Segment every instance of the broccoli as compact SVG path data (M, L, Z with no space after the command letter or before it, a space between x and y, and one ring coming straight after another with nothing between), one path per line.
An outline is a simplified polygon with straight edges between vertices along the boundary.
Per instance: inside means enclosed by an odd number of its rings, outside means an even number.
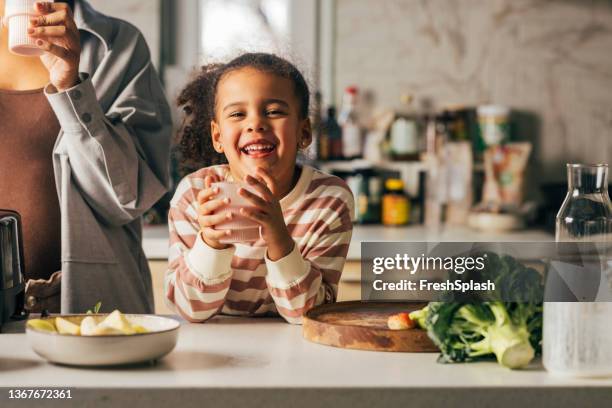
M426 321L429 309L429 305L428 305L423 308L409 313L409 316L412 321L415 321L420 328L425 329L427 328L426 323Z
M472 361L489 358L494 355L501 365L511 368L525 367L541 349L542 329L542 307L541 298L543 287L539 274L532 269L525 267L509 256L500 257L489 253L487 266L492 277L499 283L500 292L486 294L480 303L462 301L458 298L448 297L452 301L438 302L430 302L425 308L410 313L410 318L416 321L420 327L428 331L428 335L440 349L441 353L438 361L443 363Z

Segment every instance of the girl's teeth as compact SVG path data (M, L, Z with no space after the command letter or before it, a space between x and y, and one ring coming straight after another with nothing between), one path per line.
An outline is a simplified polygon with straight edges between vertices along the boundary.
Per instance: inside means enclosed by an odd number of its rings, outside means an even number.
M248 152L255 151L265 151L272 150L273 148L273 146L267 145L251 145L244 148L244 150Z

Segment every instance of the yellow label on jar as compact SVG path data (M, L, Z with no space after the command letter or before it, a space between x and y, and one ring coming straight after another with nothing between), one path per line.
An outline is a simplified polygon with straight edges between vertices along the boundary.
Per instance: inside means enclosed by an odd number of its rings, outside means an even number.
M384 225L403 225L408 224L410 207L408 198L406 196L395 194L387 194L383 196L382 203L382 220Z

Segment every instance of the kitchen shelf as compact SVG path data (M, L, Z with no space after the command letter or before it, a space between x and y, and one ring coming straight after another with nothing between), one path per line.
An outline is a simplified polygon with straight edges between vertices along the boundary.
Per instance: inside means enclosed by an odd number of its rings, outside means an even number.
M353 160L325 161L312 163L323 171L328 172L332 170L345 171L352 171L362 169L375 168L392 171L396 171L401 173L407 171L424 171L426 170L424 162L418 161L389 161L373 162L362 159L357 159Z

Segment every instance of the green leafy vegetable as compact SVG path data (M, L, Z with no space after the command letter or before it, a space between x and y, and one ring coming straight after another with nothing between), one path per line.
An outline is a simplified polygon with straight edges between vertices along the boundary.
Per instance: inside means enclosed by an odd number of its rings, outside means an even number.
M429 310L429 306L426 306L422 309L421 309L414 311L409 314L410 319L416 322L419 327L425 329L427 328L426 324L426 320L428 315Z
M500 257L495 254L487 253L486 269L479 273L495 282L497 291L483 295L479 298L480 302L475 303L473 295L468 303L458 295L449 293L444 302L431 302L423 309L410 313L410 318L416 321L420 327L428 330L428 335L441 350L439 362L465 362L491 358L495 356L501 365L511 368L525 367L541 349L542 329L542 302L543 285L540 274L531 268L527 268L509 256ZM462 279L471 279L468 275Z

